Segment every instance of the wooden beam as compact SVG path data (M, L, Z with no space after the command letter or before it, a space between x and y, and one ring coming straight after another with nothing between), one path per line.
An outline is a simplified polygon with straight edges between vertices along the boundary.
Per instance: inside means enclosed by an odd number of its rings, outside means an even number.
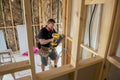
M115 0L106 0L105 3L105 5L103 9L103 14L105 15L102 16L101 29L101 33L100 31L101 34L99 44L100 42L99 46L98 53L101 57L105 57L107 55L108 45L109 47L110 38L109 40L110 36L111 32L110 32L112 28L115 11L114 13L115 10L116 2Z
M42 13L41 8L42 4L41 6L41 0L38 0L38 11L39 21L39 25L40 29L41 27L42 22L41 24L42 17L41 19L42 14L41 11Z
M2 75L15 72L23 70L30 69L30 65L28 60L24 61L18 62L6 64L4 65L0 65L0 75Z
M71 20L72 8L72 0L67 0L67 4L66 8L67 6L66 15L66 36L70 37L70 30Z
M23 0L23 7L24 11L25 25L25 29L26 29L28 44L27 42L29 56L30 66L31 64L31 69L32 79L35 80L36 80L35 71L35 65L34 61L35 63L34 59L33 46L33 42L32 29L32 22L31 9L30 0Z
M119 68L120 70L120 58L116 56L110 56L106 58L109 59L107 60L115 66Z
M62 3L62 12L63 10L62 15L62 26L65 26L63 28L63 32L61 33L65 34L65 37L66 35L65 32L66 34L66 11L67 7L66 9L67 5L66 7L67 1L68 0L63 0ZM66 64L67 55L66 54L62 54L62 65ZM61 44L63 44L62 47L67 49L67 47L66 38L63 43ZM66 52L65 51L65 53L66 53Z
M48 80L61 76L69 73L75 71L75 69L72 65L68 64L69 65L64 65L61 67L52 69L48 71L43 71L45 72L39 73L37 75L37 79L40 80Z
M87 5L94 4L101 4L105 3L105 0L85 0L85 4Z
M99 55L96 50L94 50L88 46L87 46L83 44L79 45L84 49L85 49L93 54L98 55Z
M13 28L13 26L7 26L9 27L3 26L5 27L0 27L0 29L8 29ZM14 26L15 29L17 27L15 26Z
M108 56L115 56L116 54L116 52L119 42L120 37L119 39L120 31L120 25L119 27L120 23L120 17L119 19L120 15L120 1L118 1L118 5L116 9L115 19L114 22L112 34L111 41L109 49L109 50L108 54L109 52Z
M79 44L77 45L80 45L80 44L84 42L85 30L86 26L85 28L86 24L87 14L87 6L85 4L85 0L83 0L81 7L82 5L81 9L81 13L80 22L80 26L79 37L78 35L79 39ZM79 46L78 51L78 55L77 60L78 62L77 65L81 59L82 61L82 48Z
M84 29L85 25L86 17L85 18L86 14L86 7L84 3L84 0L75 0L75 4L74 2L75 8L73 10L74 14L73 12L74 16L74 20L73 25L74 23L73 27L74 26L73 36L72 41L72 54L71 52L72 56L71 54L72 58L73 58L75 59L71 59L71 63L75 68L77 66L82 57L82 54L80 52L80 46L79 46L82 41L84 36L83 35L85 34L83 34L85 27ZM74 60L76 61L73 61Z
M101 26L101 33L100 31L101 34L99 42L100 43L99 46L98 53L101 57L105 58L105 60L106 60L109 46L110 45L111 31L113 28L114 17L116 10L115 12L116 4L117 0L105 0L105 3L103 9L103 13L101 13L105 15L102 15ZM107 61L104 61L102 67L101 68L100 77L99 75L99 80L104 80L104 78L105 80L104 73L105 68L104 70L105 64L106 62ZM107 77L107 76L105 73L106 77Z

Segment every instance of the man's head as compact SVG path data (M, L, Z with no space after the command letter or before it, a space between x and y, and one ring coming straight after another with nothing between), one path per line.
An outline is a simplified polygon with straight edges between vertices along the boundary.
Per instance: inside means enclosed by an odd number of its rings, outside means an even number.
M49 19L47 22L47 27L51 29L53 29L55 22L55 20L53 19Z

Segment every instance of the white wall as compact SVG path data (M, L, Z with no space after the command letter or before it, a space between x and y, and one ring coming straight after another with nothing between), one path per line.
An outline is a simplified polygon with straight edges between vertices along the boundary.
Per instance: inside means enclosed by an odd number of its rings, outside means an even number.
M6 50L7 49L5 39L4 34L2 30L0 30L0 52L2 50Z
M16 27L18 35L18 39L20 50L21 55L23 52L28 51L27 45L27 41L26 34L25 25L17 25L17 29Z

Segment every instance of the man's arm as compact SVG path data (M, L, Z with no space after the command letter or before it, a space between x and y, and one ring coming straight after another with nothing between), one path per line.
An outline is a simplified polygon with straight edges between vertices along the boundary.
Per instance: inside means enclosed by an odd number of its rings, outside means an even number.
M54 39L53 38L51 39L46 39L48 40L43 39L39 39L40 44L46 44L52 42L53 42Z

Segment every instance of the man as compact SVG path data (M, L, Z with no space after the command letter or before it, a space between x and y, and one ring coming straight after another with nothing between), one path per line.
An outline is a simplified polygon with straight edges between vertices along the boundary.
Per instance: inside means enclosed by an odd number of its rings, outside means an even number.
M53 61L54 59L54 67L57 67L58 57L58 55L56 51L52 51L50 48L50 43L54 41L54 38L52 36L53 33L56 33L55 29L54 31L54 27L55 21L53 19L49 19L47 22L47 25L43 28L40 30L39 35L39 41L41 46L40 51L41 49L40 57L41 55L41 63L42 61L41 67L43 72L45 70L45 66L47 66L48 62L48 57L50 57Z

